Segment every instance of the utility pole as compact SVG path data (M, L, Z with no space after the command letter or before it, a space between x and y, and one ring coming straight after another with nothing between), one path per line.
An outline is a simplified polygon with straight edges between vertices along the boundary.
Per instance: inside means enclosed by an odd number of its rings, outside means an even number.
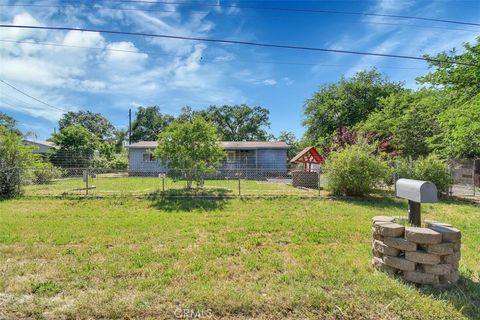
M129 136L128 134L129 142L129 146L131 143L131 109L129 109Z

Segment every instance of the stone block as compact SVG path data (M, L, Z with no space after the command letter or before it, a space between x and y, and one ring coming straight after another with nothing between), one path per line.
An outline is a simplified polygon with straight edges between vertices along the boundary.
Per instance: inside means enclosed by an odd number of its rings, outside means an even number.
M441 234L442 236L443 241L447 241L452 242L460 241L461 237L461 231L457 229L452 227L435 225L431 227L431 230L433 230Z
M457 265L460 260L461 256L460 251L458 251L451 254L452 255L447 255L442 258L443 262L448 264Z
M374 251L377 251L385 255L394 256L398 256L400 252L401 251L395 248L391 247L390 247L386 245L382 242L381 241L375 240L373 244L373 247Z
M427 273L439 275L445 275L450 274L452 270L452 266L449 264L438 264L436 265L423 265L423 269L425 273Z
M442 234L433 230L428 228L410 227L405 227L405 239L419 244L436 244L442 242Z
M439 264L441 261L440 256L433 254L419 251L416 251L412 252L405 252L405 259L406 259L413 262L424 264L428 264L432 265L435 264Z
M373 259L372 257L372 264L375 269L385 272L389 274L396 274L400 271L397 269L392 267L385 264L381 258L374 257Z
M374 240L378 240L383 242L384 241L384 237L381 235L374 232L373 234L373 238Z
M381 223L392 223L396 220L395 219L394 217L384 216L374 216L372 219L372 224Z
M399 237L404 235L404 233L405 227L399 224L393 223L384 223L382 224L376 224L375 227L375 232L385 237L385 236L392 237Z
M453 251L455 252L459 252L461 248L461 242L459 241L455 242L453 242Z
M388 237L384 237L384 244L390 247L396 248L400 250L407 251L415 251L417 248L417 244L413 242L403 239L405 238Z
M372 255L375 257L381 258L383 257L383 253L380 252L372 248Z
M458 270L451 270L453 271L446 275L441 275L439 279L441 283L447 283L451 284L455 283L459 280L460 276Z
M424 222L427 227L431 227L435 225L450 227L452 227L452 225L447 223L444 223L433 220L424 220Z
M433 253L439 255L446 255L453 254L453 252L454 244L450 242L449 242L438 243L440 244L427 245L426 247L426 251L429 253Z
M400 270L407 271L411 271L415 270L415 263L407 260L404 258L398 257L384 256L384 263L389 266Z
M425 273L416 271L406 271L408 272L404 272L403 277L405 280L419 284L431 284L433 285L438 284L439 280L439 276L434 274Z

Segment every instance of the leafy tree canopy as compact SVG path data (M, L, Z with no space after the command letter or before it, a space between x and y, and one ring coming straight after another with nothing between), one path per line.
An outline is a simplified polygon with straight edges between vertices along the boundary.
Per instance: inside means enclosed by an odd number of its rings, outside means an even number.
M33 147L23 145L20 135L4 126L0 126L0 198L9 198L18 195L20 191L21 179L21 170L31 166L40 161L40 157L32 152Z
M114 134L115 129L108 119L99 113L94 113L90 111L82 111L74 112L70 111L70 112L65 113L59 121L59 128L61 132L65 128L72 126L82 126L97 137L103 141L112 139Z
M95 150L100 146L98 138L92 133L84 127L76 125L78 126L71 126L63 128L60 132L53 135L51 140L58 146L58 149L51 150L50 160L56 165L67 167L77 167L77 168L89 166L92 162Z
M368 118L369 114L381 108L379 100L388 96L393 93L402 91L403 83L393 82L373 69L369 71L362 71L357 73L353 78L349 79L342 78L338 83L322 86L319 91L315 93L313 97L306 102L304 109L304 125L306 128L305 138L313 144L324 144L326 140L330 139L332 134L337 128L346 127L352 127Z
M425 89L414 92L415 91L407 90L393 94L385 98L380 99L380 108L369 115L366 121L357 125L360 130L367 133L373 133L377 135L381 138L392 138L391 142L394 149L398 150L404 156L415 158L429 154L431 149L427 140L440 131L437 119L439 114L446 109L445 95L442 91Z
M167 126L173 122L174 118L173 116L166 114L162 114L158 106L151 106L149 107L139 107L136 113L136 117L132 124L132 142L157 140L158 136Z
M217 133L214 126L201 117L197 116L191 121L176 121L169 125L159 136L159 145L154 154L161 160L163 164L168 165L170 173L185 177L187 184L187 188L191 188L193 180L197 182L200 186L204 174L213 170L217 167L218 163L225 155L223 149L219 143Z
M439 129L428 141L431 149L435 152L444 157L459 158L473 158L480 157L480 94L476 94L478 95L463 105L455 106L449 108L439 115L438 120Z
M464 52L460 54L454 49L449 52L443 52L434 56L424 56L427 58L434 58L443 61L453 61L466 63L471 65L462 65L445 62L429 61L430 67L435 67L435 70L424 76L418 77L417 81L423 84L429 84L433 86L450 89L457 93L461 93L466 99L470 99L480 92L480 35L475 44L464 43Z
M244 104L240 105L210 106L203 114L206 119L212 122L218 132L220 139L226 141L244 141L267 140L269 136L266 130L270 125L269 118L269 110L258 106L253 107Z
M2 112L0 112L0 127L6 128L7 129L19 135L22 133L16 128L17 121L12 117Z
M281 131L279 135L276 139L278 141L282 141L289 145L289 150L288 148L287 155L288 159L292 159L302 148L301 149L300 143L293 132L283 131Z

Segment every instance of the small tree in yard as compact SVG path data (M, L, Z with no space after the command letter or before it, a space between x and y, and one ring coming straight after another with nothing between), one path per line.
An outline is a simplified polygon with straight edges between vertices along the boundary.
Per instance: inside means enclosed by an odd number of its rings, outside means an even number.
M191 188L193 180L197 182L197 185L201 185L204 174L213 171L224 156L224 152L218 141L217 131L213 125L200 117L194 117L191 122L175 122L169 125L159 136L159 145L155 151L156 157L160 159L164 165L167 165L171 173L178 176L184 176L187 183L187 188Z
M381 185L389 178L389 169L387 164L378 156L373 153L374 148L366 144L358 144L349 146L342 150L332 152L326 162L325 166L328 183L328 188L334 195L361 196L371 193L377 187Z
M9 198L17 196L20 192L21 180L21 170L31 165L37 161L39 161L39 156L32 153L32 147L28 147L22 144L20 136L14 132L3 127L0 127L0 198Z

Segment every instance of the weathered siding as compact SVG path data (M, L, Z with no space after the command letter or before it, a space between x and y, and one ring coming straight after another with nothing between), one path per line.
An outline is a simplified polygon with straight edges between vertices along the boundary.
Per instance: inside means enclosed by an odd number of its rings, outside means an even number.
M129 170L130 174L135 175L155 175L159 173L165 172L167 171L166 167L162 166L160 160L152 161L143 161L143 154L149 151L146 149L129 149Z
M283 171L287 171L287 149L257 149L257 168L262 170Z
M246 169L253 170L257 169L257 170L266 172L270 171L281 172L287 172L287 149L259 149L240 152L240 150L236 150L236 162L228 162L224 160L220 162L220 171L226 171L231 170L235 171L239 169L242 170ZM143 162L143 155L148 149L129 149L129 172L134 175L140 175L157 174L163 172L167 172L168 168L162 166L159 160L152 162Z

